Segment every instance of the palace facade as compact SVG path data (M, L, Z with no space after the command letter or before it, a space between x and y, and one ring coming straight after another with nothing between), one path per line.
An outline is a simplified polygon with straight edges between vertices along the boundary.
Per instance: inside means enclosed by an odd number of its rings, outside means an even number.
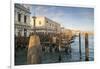
M30 13L31 15L30 11L30 7L27 6L22 4L15 4L14 8L15 6L14 11L14 24L15 36L18 36L19 35L28 37L30 33L31 26L30 25Z

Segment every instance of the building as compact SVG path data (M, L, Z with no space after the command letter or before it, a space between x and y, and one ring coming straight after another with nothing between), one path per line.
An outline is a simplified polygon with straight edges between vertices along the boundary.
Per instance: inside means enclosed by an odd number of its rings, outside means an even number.
M46 17L42 16L38 16L36 17L32 17L31 20L32 27L34 30L34 24L35 26L36 32L47 33L47 34L50 33L60 33L60 24Z
M15 36L18 36L19 35L28 37L30 33L30 10L28 6L23 4L15 4L14 7L14 24Z

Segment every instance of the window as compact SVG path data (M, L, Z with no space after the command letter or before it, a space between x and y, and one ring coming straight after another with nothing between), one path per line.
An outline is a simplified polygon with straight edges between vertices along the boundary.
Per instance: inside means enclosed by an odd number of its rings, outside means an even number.
M39 21L39 25L41 25L41 21Z
M48 23L48 21L45 22Z
M21 15L22 14L18 13L18 21L21 22Z
M24 23L26 23L27 17L28 16L24 15Z

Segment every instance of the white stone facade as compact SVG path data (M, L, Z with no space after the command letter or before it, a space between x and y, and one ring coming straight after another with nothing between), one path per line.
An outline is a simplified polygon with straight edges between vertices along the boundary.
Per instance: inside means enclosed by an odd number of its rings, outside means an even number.
M18 35L20 32L21 36L25 36L28 37L30 33L30 12L29 8L27 8L20 4L15 4L14 9L14 26L15 32L15 36L19 36Z
M52 20L51 20L48 18L42 16L38 16L36 17L35 18L35 22L36 32L50 33L60 33L61 29L60 31L60 24ZM34 26L34 18L35 17L31 18L31 22L32 28L34 28L33 24Z

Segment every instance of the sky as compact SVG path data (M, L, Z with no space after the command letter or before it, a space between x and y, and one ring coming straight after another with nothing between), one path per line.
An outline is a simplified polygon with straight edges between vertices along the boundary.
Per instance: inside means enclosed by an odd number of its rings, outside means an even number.
M67 29L79 30L87 32L93 32L94 30L94 9L92 8L80 7L76 7L62 6L56 6L42 5L31 5L31 10L30 8L31 14L31 16L35 16L33 15L38 16L44 16L52 20L57 22Z

